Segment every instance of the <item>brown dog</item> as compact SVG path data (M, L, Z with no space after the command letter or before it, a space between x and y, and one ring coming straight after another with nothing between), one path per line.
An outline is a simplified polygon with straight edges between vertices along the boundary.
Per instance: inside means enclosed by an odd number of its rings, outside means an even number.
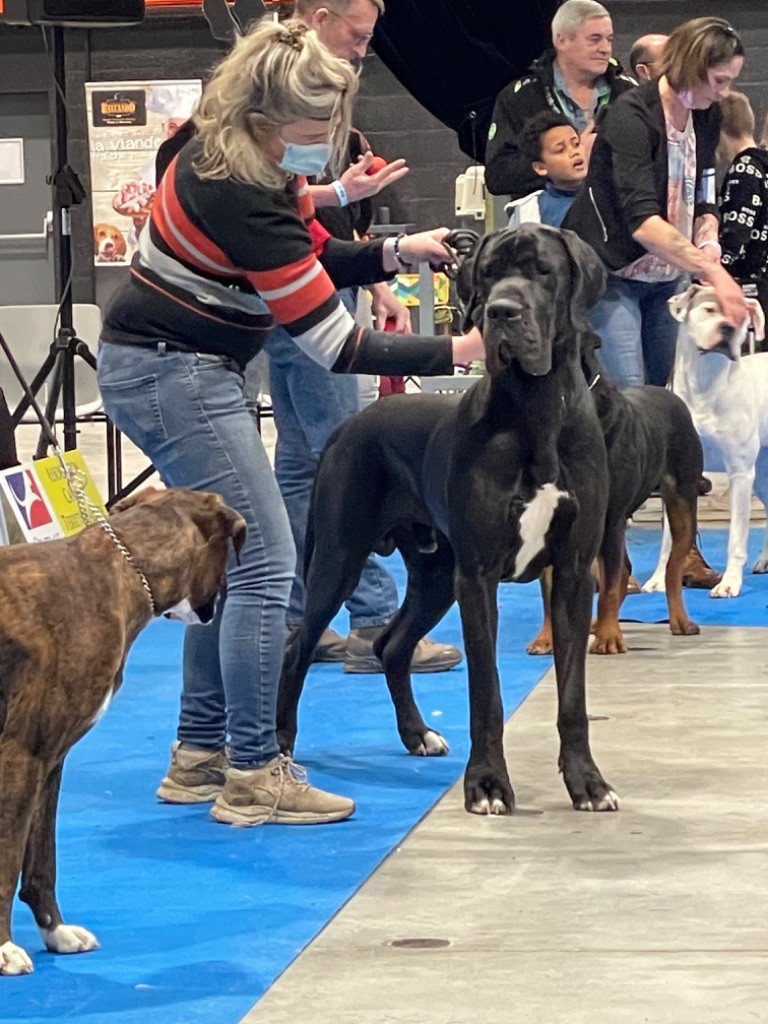
M102 222L94 225L93 231L94 245L94 254L100 262L121 262L125 261L127 250L126 241L120 229L109 223Z
M71 954L97 948L97 939L85 928L64 924L55 893L55 826L60 779L65 755L102 715L120 684L127 651L153 614L162 614L187 600L202 622L212 619L216 596L224 584L230 544L239 552L245 538L245 521L216 495L202 492L148 489L118 504L108 523L133 560L131 564L105 529L94 523L72 538L0 549L0 976L32 972L32 961L10 938L10 907L21 874L20 899L29 905L49 951Z

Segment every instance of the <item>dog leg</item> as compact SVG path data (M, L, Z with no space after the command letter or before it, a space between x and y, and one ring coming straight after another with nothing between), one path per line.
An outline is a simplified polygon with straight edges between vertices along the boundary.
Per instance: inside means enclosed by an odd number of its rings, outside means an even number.
M700 630L697 624L689 618L683 599L682 592L683 568L695 538L696 530L696 495L694 490L686 497L677 490L676 482L666 476L662 482L661 491L672 540L671 550L665 573L665 586L668 608L670 630L673 635L698 635Z
M763 506L766 519L764 542L762 550L752 570L753 573L760 574L768 573L768 448L761 448L756 464L754 491Z
M540 578L540 584L544 616L544 620L540 629L536 636L527 646L526 650L529 655L544 655L551 654L553 649L552 640L551 603L552 572L551 567L546 567Z
M672 537L666 512L663 511L663 527L661 547L658 562L652 575L641 588L643 592L664 592L666 584L666 568L672 548Z
M468 577L459 572L457 576L456 589L461 615L469 678L471 751L464 777L465 810L478 814L506 814L514 811L514 795L504 758L503 745L503 709L496 660L498 627L497 582L475 577Z
M33 963L24 950L12 942L10 929L12 904L23 862L32 820L36 810L42 784L43 770L39 760L30 756L22 746L0 734L0 796L2 800L2 827L0 831L0 975L18 975L33 972Z
M55 832L62 768L60 763L49 774L43 784L29 833L22 870L22 881L19 898L30 906L47 950L58 953L75 953L86 952L98 948L98 942L94 935L82 926L64 924L55 894L56 862Z
M755 464L757 453L755 453L755 460L750 462L749 468L745 470L740 466L734 472L726 460L730 491L730 513L731 519L729 532L727 564L722 580L710 592L710 597L717 598L738 596L741 590L744 565L746 561L752 495L755 475Z
M414 545L412 538L402 539L398 530L398 542L408 570L408 581L404 601L388 627L375 643L374 651L381 661L395 710L399 735L409 753L419 756L440 756L449 753L449 745L441 734L426 725L415 701L411 684L410 665L417 644L443 617L454 602L454 558L452 549L443 535L438 535L437 550L430 554L420 553Z
M586 811L613 811L619 808L618 797L602 776L592 757L589 744L585 688L585 668L593 589L592 575L586 569L575 575L571 569L566 575L555 566L553 581L553 630L555 665L558 693L558 730L561 742L559 766L575 809Z
M627 651L619 621L619 610L624 597L628 575L625 562L625 539L626 521L623 516L618 522L607 523L601 547L601 555L602 567L597 620L593 627L594 637L590 652L594 654L623 654Z

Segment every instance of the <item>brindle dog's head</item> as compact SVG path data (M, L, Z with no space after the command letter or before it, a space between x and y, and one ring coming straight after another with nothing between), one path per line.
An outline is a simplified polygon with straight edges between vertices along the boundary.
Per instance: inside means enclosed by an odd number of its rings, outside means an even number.
M465 309L465 323L473 323L481 328L486 349L486 368L493 377L515 363L526 375L539 376L548 374L561 348L576 354L582 333L589 329L586 314L604 292L606 276L603 266L593 249L572 232L536 224L524 224L514 229L505 228L484 237L460 269L457 284Z
M163 490L147 488L115 504L110 520L137 564L149 581L158 613L164 613L186 600L200 622L209 622L214 614L217 596L224 587L231 543L237 556L245 541L246 521L213 493L174 489Z

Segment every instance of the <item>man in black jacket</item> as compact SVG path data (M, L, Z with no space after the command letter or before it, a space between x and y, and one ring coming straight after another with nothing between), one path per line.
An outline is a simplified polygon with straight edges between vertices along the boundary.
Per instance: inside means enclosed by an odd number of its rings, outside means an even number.
M552 24L553 49L548 50L532 64L524 76L508 85L497 97L486 150L485 182L489 193L497 195L509 194L512 199L518 199L540 189L540 183L526 155L520 152L518 138L526 122L542 111L549 109L567 116L581 136L583 151L588 159L594 137L595 121L602 110L618 96L637 84L612 56L613 27L609 13L603 5L593 0L567 0L556 12Z

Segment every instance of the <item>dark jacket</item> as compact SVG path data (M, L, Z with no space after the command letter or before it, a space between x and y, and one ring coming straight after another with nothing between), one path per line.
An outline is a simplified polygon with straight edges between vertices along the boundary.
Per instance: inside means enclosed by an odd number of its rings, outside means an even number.
M722 262L740 283L756 283L765 278L768 270L768 151L751 147L737 154L725 175L720 194Z
M554 71L555 49L549 49L530 66L525 75L508 85L497 97L486 149L485 178L486 187L491 194L500 195L509 194L512 199L520 198L541 188L541 180L532 169L529 158L520 153L517 142L520 133L527 121L542 111L549 109L561 114L565 113L557 99L554 83ZM604 76L610 87L609 103L636 85L635 80L625 73L617 61L613 58Z
M587 177L562 226L574 231L594 248L609 270L621 269L644 255L648 251L633 238L633 233L650 217L656 215L667 218L668 157L665 122L657 82L650 82L627 93L608 108L599 125L591 156ZM693 110L697 160L694 217L718 212L715 200L715 154L719 139L721 116L719 105L715 104L707 110Z

